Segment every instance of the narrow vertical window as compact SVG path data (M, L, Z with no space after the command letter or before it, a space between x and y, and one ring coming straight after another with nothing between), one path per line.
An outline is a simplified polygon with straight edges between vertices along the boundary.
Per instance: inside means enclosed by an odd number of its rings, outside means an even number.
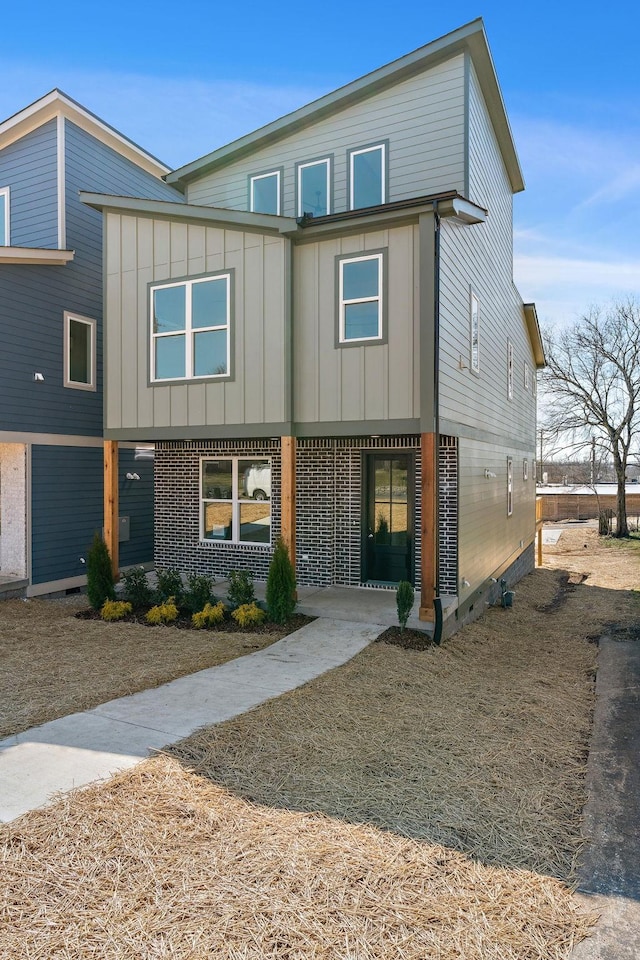
M531 371L528 363L525 360L524 367L524 390L529 391L531 387Z
M528 481L529 477L529 472L528 459L526 458L524 459L523 460L523 481Z
M372 255L366 255L339 260L338 293L338 343L383 340L383 253Z
M250 212L279 215L281 210L281 170L275 170L267 173L251 176L249 190Z
M513 512L513 462L512 458L507 458L507 515L511 516Z
M65 312L64 317L64 387L96 391L96 324L95 320Z
M479 302L475 294L471 293L470 300L470 362L472 372L479 374Z
M509 401L513 399L514 391L514 360L513 345L509 339L507 342L507 393Z
M331 212L331 192L330 173L331 163L329 158L297 165L297 216L299 217L309 214L315 217L323 216Z
M349 171L350 209L356 209L379 205L386 202L387 187L386 162L386 144L382 143L349 151Z
M0 246L10 246L10 187L0 188Z

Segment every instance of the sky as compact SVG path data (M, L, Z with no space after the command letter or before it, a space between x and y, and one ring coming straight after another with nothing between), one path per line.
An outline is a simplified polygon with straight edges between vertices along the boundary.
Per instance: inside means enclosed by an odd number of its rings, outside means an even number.
M223 3L189 0L184 6L164 0L113 0L107 5L68 0L59 6L33 0L3 10L3 82L0 88L0 118L7 118L56 86L170 166L178 167L482 15L525 179L526 191L514 198L515 281L525 301L535 301L542 324L571 324L588 310L640 292L640 71L638 67L639 3L628 0L606 4L568 0L449 2L337 2Z

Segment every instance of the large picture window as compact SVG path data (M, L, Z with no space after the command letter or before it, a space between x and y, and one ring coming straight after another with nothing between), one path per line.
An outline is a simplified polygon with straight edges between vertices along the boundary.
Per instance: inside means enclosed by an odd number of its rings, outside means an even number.
M10 246L10 191L9 187L0 188L0 246Z
M64 316L64 386L77 389L92 391L96 391L96 321L92 319L66 312Z
M270 458L228 457L201 459L201 510L200 535L202 540L246 544L260 544L269 545L271 541L271 464Z
M386 202L387 183L386 164L386 155L387 147L386 142L349 151L349 191L350 209L356 209L379 205Z
M344 344L383 340L384 256L381 251L374 254L338 259L338 342Z
M225 377L230 376L230 338L232 273L228 272L195 279L154 285L150 289L151 331L151 381L156 382L171 380Z
M323 216L331 212L330 183L331 160L327 158L320 160L297 164L297 216L300 217L309 213L315 217Z

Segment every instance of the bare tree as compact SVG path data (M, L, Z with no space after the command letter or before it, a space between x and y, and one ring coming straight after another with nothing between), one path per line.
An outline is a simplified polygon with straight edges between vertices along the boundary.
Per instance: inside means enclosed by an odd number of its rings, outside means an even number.
M548 399L545 417L549 428L570 433L586 446L593 440L612 454L617 484L616 536L626 538L629 534L626 511L625 486L627 463L640 438L640 304L634 300L614 302L606 311L593 309L572 327L545 333L545 347L547 367L541 376Z

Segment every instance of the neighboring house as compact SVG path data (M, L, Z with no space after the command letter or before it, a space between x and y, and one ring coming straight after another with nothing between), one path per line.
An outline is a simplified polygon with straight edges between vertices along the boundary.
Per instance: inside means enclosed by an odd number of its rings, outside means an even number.
M180 195L160 178L169 169L57 89L0 124L0 323L3 345L0 355L0 591L32 595L74 588L86 582L85 561L94 532L103 526L102 271L102 224L100 215L79 201L79 189L126 193L164 200L180 199ZM134 444L123 447L119 480L121 561L125 563L152 561L153 460L137 458Z
M295 558L298 584L386 587L407 579L421 589L421 618L432 619L441 599L459 621L492 590L492 577L515 579L533 566L535 519L535 372L545 363L534 306L523 304L512 279L512 196L523 188L522 176L481 21L476 21L170 174L166 180L186 192L183 204L87 194L82 199L104 213L106 246L106 437L113 441L154 441L156 450L155 563L224 578L232 568L248 568L258 580L266 577L274 541L281 534Z

